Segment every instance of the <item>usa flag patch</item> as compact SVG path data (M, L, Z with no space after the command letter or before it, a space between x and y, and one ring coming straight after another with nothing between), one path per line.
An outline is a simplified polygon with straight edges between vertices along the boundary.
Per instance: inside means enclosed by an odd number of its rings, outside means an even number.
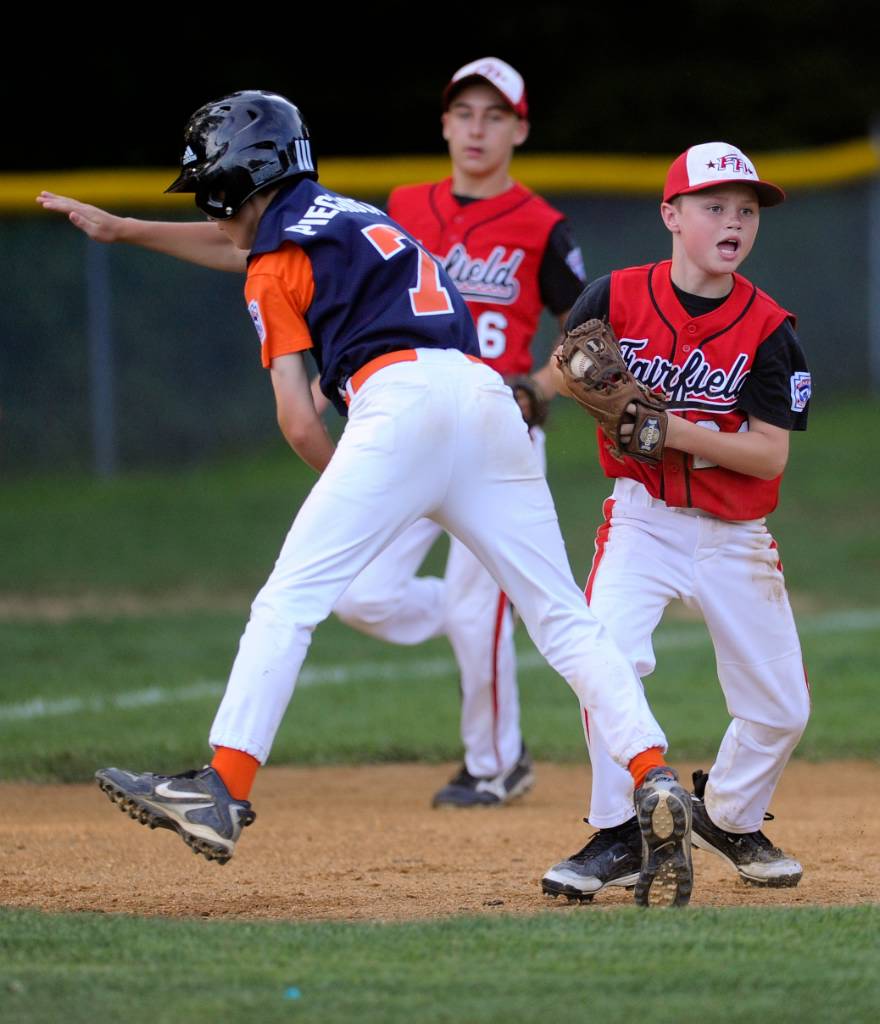
M804 410L811 396L811 373L803 371L797 371L791 377L791 394L792 402L791 407L792 411L799 412Z

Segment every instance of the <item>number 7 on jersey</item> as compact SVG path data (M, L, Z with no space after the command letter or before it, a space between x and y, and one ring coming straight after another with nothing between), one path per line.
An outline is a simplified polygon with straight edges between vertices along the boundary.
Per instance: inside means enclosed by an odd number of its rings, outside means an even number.
M386 224L374 224L361 229L364 235L385 261L404 251L407 243L415 247L419 257L416 286L408 290L413 313L417 316L425 316L452 313L453 307L449 292L440 284L439 269L434 259L403 232L394 226Z

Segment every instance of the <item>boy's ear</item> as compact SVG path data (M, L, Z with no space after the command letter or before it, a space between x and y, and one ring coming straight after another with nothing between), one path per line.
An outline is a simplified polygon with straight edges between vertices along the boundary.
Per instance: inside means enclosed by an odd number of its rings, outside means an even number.
M675 234L680 232L680 225L679 208L677 204L668 202L662 202L660 208L661 217L665 225L669 231Z
M523 144L526 140L529 134L530 128L530 124L528 120L524 118L519 118L516 130L514 136L514 146L517 147Z

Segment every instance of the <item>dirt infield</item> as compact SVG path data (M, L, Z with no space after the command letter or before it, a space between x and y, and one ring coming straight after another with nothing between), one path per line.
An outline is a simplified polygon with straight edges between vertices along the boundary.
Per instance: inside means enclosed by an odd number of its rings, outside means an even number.
M589 777L586 767L539 764L536 789L518 803L504 809L435 812L429 805L431 795L456 766L403 765L313 768L269 768L260 775L253 797L259 820L245 833L234 859L223 868L193 855L174 833L149 831L119 813L96 787L0 783L4 811L0 834L0 904L57 911L100 911L173 916L240 917L297 920L390 920L423 919L466 913L532 913L546 908L560 913L587 913L632 902L629 892L608 889L591 905L579 906L541 896L539 880L547 866L582 846L588 833L581 821ZM815 765L797 762L789 766L772 808L778 819L766 827L771 838L805 863L804 881L795 890L761 890L745 886L719 859L696 850L694 906L800 906L880 902L880 873L870 868L880 841L880 816L868 812L869 795L880 789L880 764L852 762Z

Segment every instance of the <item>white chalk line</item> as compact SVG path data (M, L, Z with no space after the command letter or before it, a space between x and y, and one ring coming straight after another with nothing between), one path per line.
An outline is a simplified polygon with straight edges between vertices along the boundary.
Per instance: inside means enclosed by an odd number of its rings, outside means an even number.
M226 682L198 681L191 684L172 687L155 686L108 696L73 697L54 699L36 697L23 702L0 704L0 723L24 721L52 717L62 717L86 712L99 713L111 710L127 710L218 697L222 694ZM457 670L452 656L437 656L432 658L416 658L403 661L372 661L322 666L305 667L298 678L297 687L367 682L423 681L452 675ZM802 636L856 633L880 628L880 608L833 612L798 618L798 629ZM710 643L703 623L662 629L653 639L656 651L695 649ZM517 665L520 673L547 668L546 661L532 648L518 654Z

